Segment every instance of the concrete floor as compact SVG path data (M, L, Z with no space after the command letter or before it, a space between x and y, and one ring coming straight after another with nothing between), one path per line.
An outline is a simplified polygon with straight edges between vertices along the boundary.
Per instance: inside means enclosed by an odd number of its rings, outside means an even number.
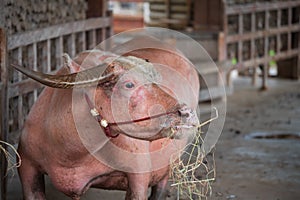
M228 102L226 122L221 136L216 146L216 157L217 177L215 182L212 186L213 190L212 196L208 199L212 199L263 200L293 200L300 199L300 142L299 138L295 137L280 139L255 139L247 137L253 132L274 133L281 133L300 134L300 81L277 80L271 79L268 81L269 87L267 91L261 92L258 88L250 85L250 79L244 78L240 78L234 81L234 94L228 97L227 102ZM82 198L83 200L96 199L124 199L124 192L114 191L107 191L96 189L90 189ZM8 189L8 200L21 200L21 189L17 174L13 176L9 176ZM48 180L46 186L48 200L62 200L69 199L55 189ZM169 199L176 199L176 195L171 193Z
M216 157L217 175L217 179L214 185L214 192L211 199L266 200L293 200L300 199L300 96L300 82L296 81L278 80L270 79L268 83L269 87L267 91L261 92L254 88L249 87L250 80L243 79L237 81L235 84L237 92L228 98L228 103L226 121L223 132L217 145ZM285 135L287 137L253 139L251 134Z

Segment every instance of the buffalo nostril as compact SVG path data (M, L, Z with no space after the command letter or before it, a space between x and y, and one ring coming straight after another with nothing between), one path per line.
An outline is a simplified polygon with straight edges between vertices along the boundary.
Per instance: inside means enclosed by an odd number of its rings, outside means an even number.
M186 112L178 111L179 116L182 117L189 118L190 117L190 113Z

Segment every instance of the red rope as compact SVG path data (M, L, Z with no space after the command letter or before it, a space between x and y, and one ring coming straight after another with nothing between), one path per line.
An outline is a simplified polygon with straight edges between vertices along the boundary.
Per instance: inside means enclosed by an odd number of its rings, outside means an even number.
M112 126L130 124L140 122L152 119L171 114L175 114L179 112L180 106L178 105L170 111L165 113L161 113L156 115L151 116L138 119L127 121L120 122L116 122L106 123L109 124L105 127L101 125L101 120L105 120L100 116L99 111L97 116L94 116L98 122L101 127L103 128L106 135L107 136L113 138L117 137L120 134L114 135L112 135L110 128ZM91 110L95 109L95 108L92 102L87 94L85 92L85 97L88 105Z

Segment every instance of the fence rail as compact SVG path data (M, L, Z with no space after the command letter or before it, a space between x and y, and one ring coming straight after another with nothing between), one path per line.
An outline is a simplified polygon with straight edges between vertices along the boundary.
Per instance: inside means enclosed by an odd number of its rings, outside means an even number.
M266 83L268 75L268 70L270 62L274 62L294 58L298 59L298 64L294 67L297 79L300 75L300 1L287 1L283 2L277 2L255 3L243 5L224 5L224 26L225 44L222 52L225 56L225 59L234 60L240 65L244 66L244 69L253 68L253 83L255 83L256 69L259 65L262 69L263 75L262 88L266 88Z

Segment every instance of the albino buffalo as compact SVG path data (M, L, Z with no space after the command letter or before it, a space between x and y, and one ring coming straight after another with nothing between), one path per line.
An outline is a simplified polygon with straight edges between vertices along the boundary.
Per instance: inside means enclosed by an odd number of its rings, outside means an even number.
M198 101L199 82L197 73L191 64L182 55L175 51L151 48L145 48L129 52L125 55L118 56L100 51L86 51L79 54L72 61L66 54L64 65L55 75L45 74L14 65L17 70L47 86L31 109L24 126L20 140L18 151L23 159L19 172L23 188L23 195L25 199L45 199L44 175L48 175L51 181L56 188L73 199L78 199L91 187L107 189L126 190L126 199L147 199L148 188L152 187L150 199L164 199L166 195L164 191L168 179L170 155L186 145L190 128L198 122L195 112Z

